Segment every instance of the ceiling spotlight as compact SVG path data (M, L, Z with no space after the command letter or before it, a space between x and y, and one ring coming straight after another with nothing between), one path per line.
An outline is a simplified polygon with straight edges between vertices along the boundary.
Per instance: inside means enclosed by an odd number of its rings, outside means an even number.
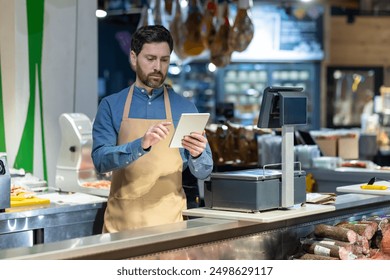
M96 12L96 17L101 18L103 18L107 16L107 12L105 10L97 9Z

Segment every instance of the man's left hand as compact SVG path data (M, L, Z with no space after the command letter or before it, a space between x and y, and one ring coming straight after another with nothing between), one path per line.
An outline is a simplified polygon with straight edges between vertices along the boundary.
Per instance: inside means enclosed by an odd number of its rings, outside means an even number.
M201 155L205 149L207 144L207 140L203 133L194 132L189 135L185 136L182 140L182 146L190 152L191 156L195 158Z

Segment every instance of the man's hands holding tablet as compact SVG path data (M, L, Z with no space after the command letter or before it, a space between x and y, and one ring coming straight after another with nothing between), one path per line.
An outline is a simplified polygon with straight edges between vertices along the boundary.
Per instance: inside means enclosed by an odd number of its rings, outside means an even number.
M207 143L207 139L204 135L204 130L207 123L209 119L210 115L209 113L186 113L182 114L177 126L173 137L170 144L170 148L183 148L187 149L190 153L192 157L198 157L203 152L206 147Z

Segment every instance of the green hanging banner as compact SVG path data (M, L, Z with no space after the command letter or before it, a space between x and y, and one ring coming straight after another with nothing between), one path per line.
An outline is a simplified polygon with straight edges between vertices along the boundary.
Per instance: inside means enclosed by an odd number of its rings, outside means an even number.
M34 151L34 134L35 110L36 90L38 85L39 97L40 118L41 124L42 151L44 179L47 180L47 169L45 143L44 123L42 95L42 79L41 75L42 53L43 39L44 17L44 0L26 0L27 19L28 39L29 65L29 97L26 121L24 127L20 144L14 164L14 168L24 168L26 172L30 172L33 173Z
M4 104L2 90L2 84L1 65L1 59L0 62L0 104L0 153L2 152L6 152L6 147L5 130L4 111Z

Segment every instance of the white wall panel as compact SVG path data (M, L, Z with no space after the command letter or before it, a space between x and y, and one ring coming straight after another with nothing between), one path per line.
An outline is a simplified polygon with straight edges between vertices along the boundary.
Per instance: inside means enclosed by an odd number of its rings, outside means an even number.
M77 112L86 114L92 119L96 113L98 96L97 95L97 21L95 16L96 0L45 0L43 41L42 52L42 83L44 130L48 180L50 185L54 185L57 158L60 146L61 136L58 119L62 113ZM0 46L3 100L5 119L6 141L7 153L9 165L13 166L18 150L27 112L27 105L30 92L29 69L28 38L26 12L26 0L0 0ZM42 146L39 103L37 86L36 92L34 138L34 176L44 179Z

